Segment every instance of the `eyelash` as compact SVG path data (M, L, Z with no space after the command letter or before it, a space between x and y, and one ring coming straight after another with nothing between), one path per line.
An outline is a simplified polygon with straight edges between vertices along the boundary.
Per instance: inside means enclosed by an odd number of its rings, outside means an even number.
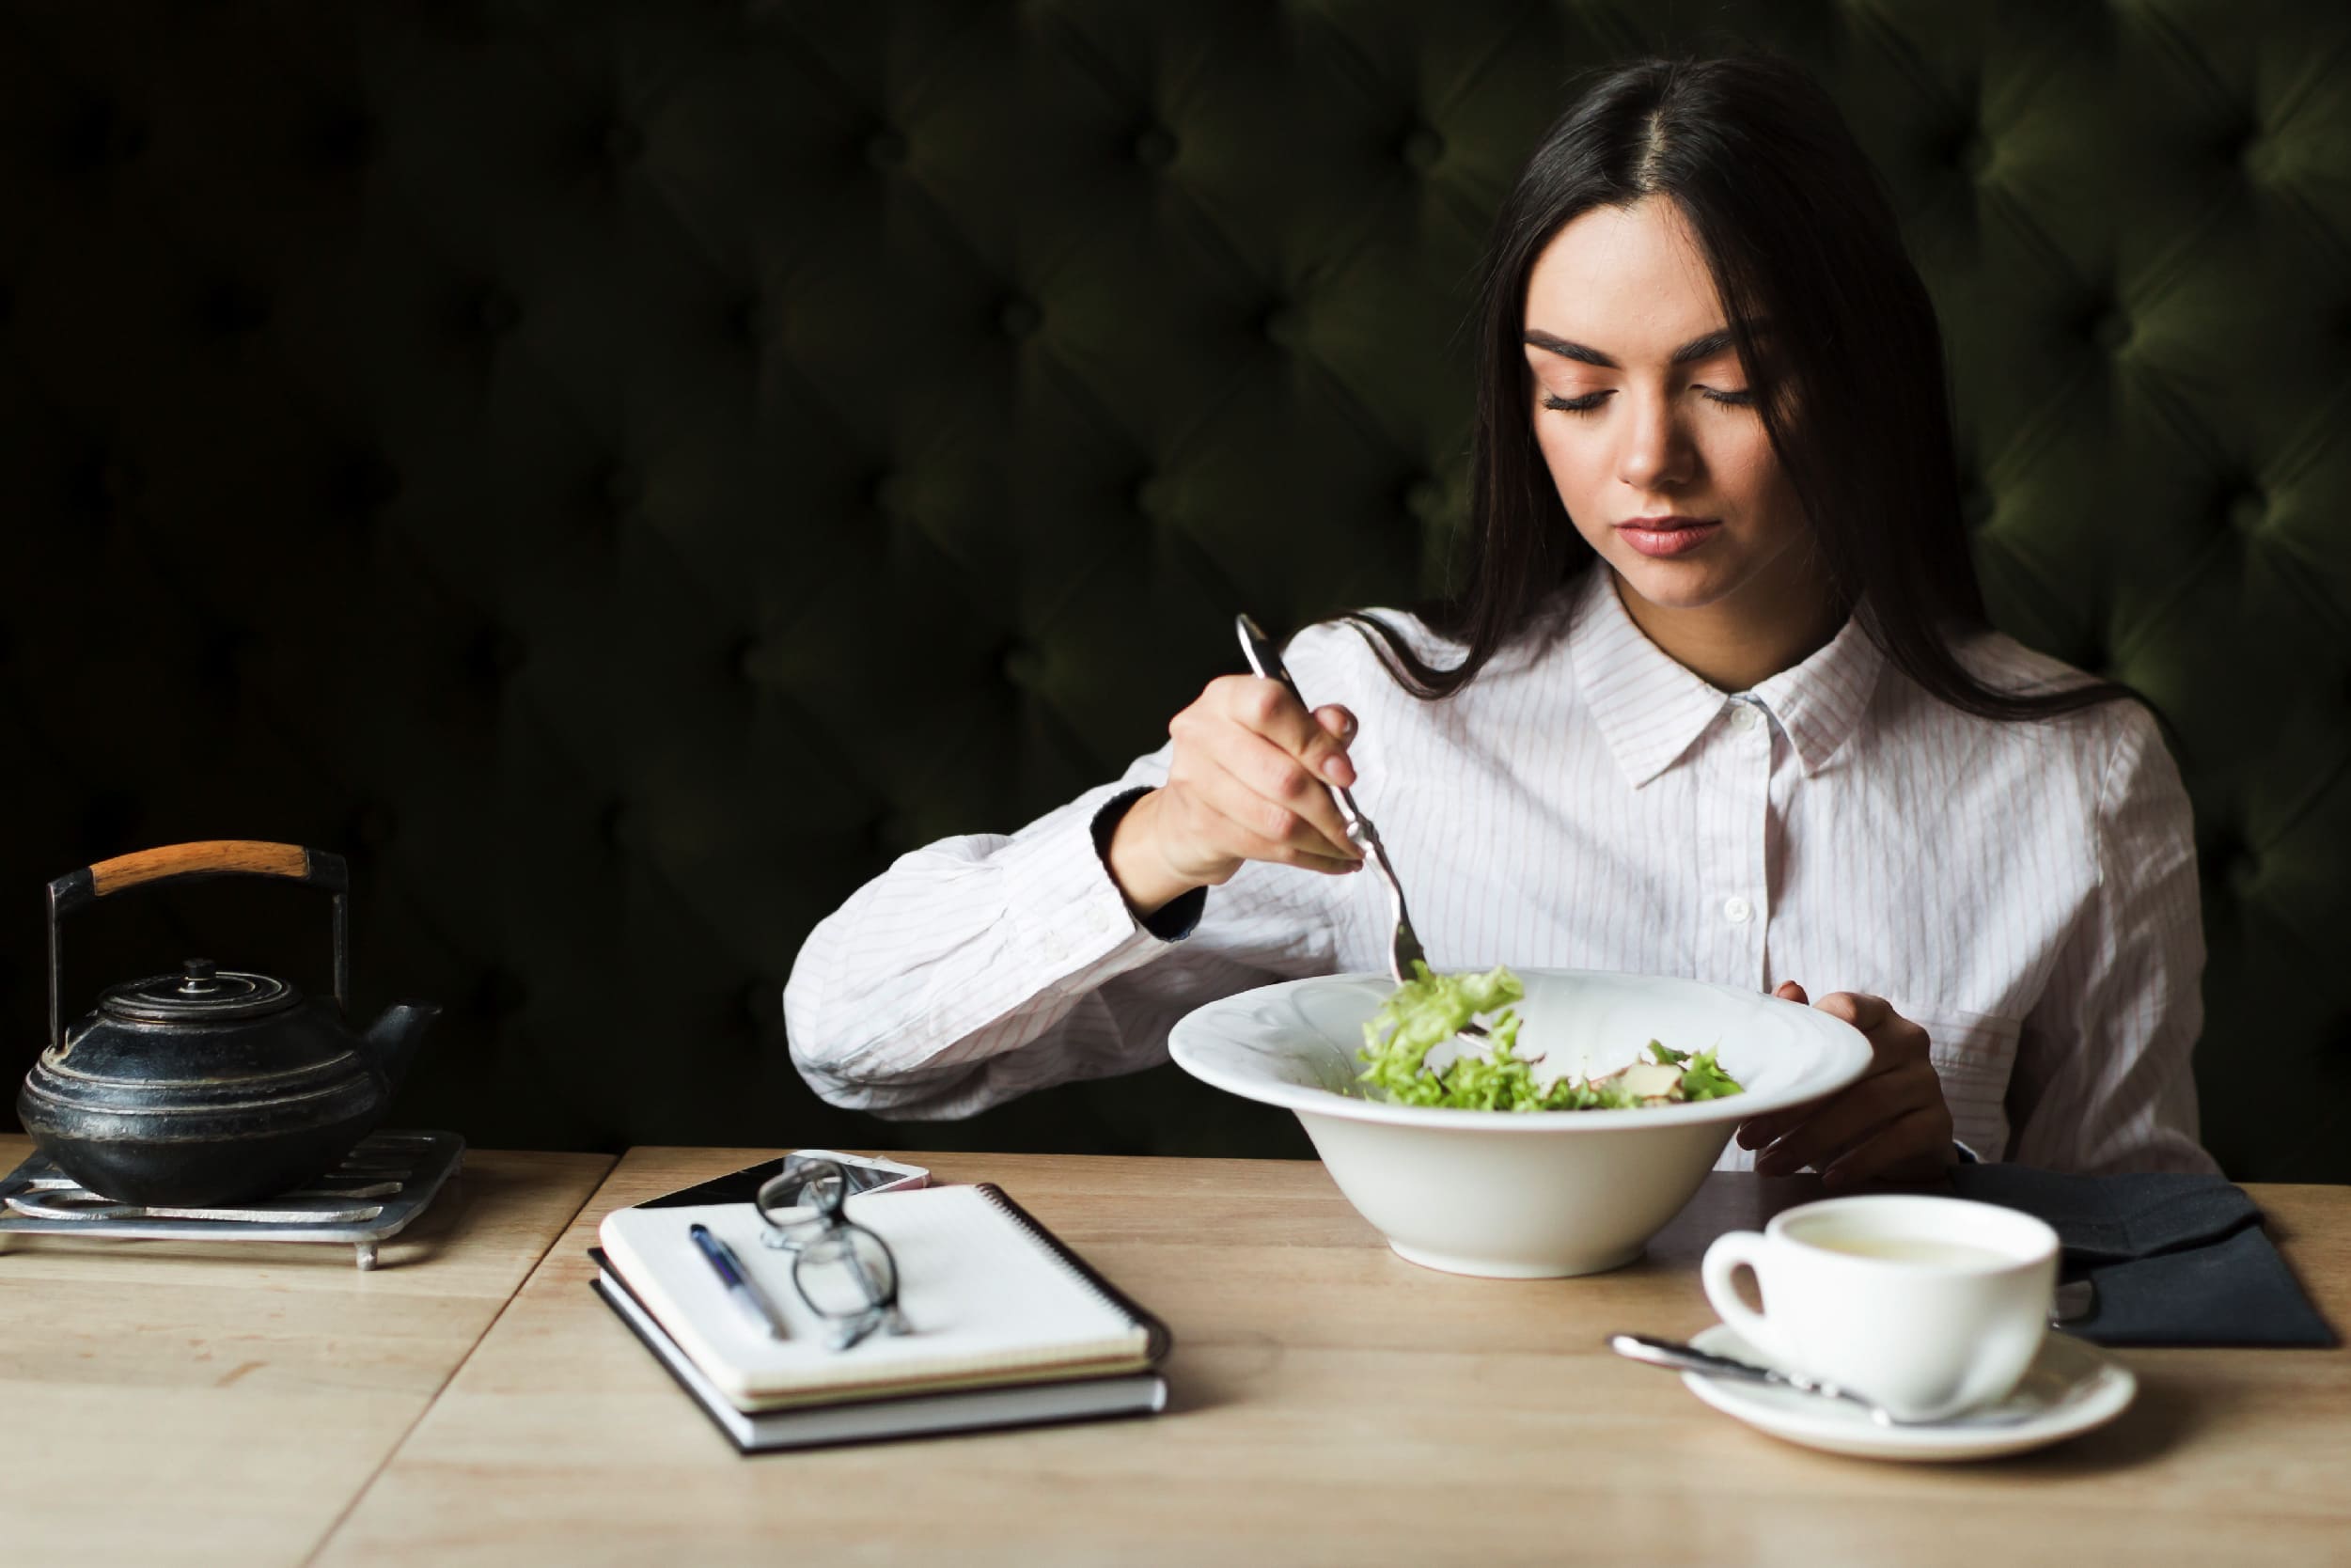
M1546 392L1543 399L1543 406L1547 409L1579 415L1596 412L1611 392L1602 391L1569 399ZM1753 393L1748 391L1723 392L1705 387L1698 387L1702 397L1717 404L1729 407L1752 407L1754 402Z

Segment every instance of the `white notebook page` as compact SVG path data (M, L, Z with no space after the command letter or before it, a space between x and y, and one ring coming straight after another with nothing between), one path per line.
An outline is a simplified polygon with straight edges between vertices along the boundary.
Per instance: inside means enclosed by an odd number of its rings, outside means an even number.
M843 1397L865 1385L1013 1380L1041 1369L1143 1356L1148 1333L976 1186L953 1185L852 1196L845 1212L886 1240L900 1266L900 1304L914 1331L899 1337L878 1330L846 1352L831 1351L829 1325L807 1307L792 1282L792 1254L762 1245L763 1225L749 1204L617 1210L601 1222L600 1240L619 1274L711 1380L739 1404ZM697 1221L726 1242L789 1325L788 1340L766 1340L744 1322L687 1231Z

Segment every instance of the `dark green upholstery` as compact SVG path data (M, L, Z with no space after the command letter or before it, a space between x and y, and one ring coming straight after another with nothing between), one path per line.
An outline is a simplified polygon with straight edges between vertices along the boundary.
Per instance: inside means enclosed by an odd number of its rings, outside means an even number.
M1648 48L1769 42L1817 69L1889 179L1951 341L1969 510L1997 620L2029 643L2139 685L2170 715L2198 813L2212 960L2202 1074L2210 1145L2239 1177L2351 1179L2351 12L2331 0L1706 4L882 4L12 5L0 31L0 502L6 509L0 721L18 804L0 853L0 974L12 1074L42 1034L41 884L86 860L186 838L281 838L350 855L360 1000L414 993L451 1008L398 1113L487 1143L608 1148L643 1140L1304 1153L1289 1122L1160 1072L1042 1094L961 1125L881 1124L818 1105L787 1064L777 995L806 930L897 853L948 832L1009 827L1118 770L1232 653L1235 609L1284 626L1433 584L1463 510L1467 379L1458 334L1487 216L1575 71ZM69 931L70 1003L195 950L322 980L323 917L298 895L219 886L126 898Z

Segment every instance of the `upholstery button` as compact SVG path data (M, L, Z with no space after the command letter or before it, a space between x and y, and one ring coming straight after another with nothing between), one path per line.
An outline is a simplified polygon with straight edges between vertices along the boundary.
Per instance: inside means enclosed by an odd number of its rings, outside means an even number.
M2249 487L2235 494L2226 507L2229 525L2239 533L2251 533L2258 530L2266 520L2268 513L2267 500L2258 488Z
M643 133L635 125L617 118L605 126L602 140L606 158L615 165L627 164L643 153L645 143Z
M1014 297L1003 304L998 314L999 323L1006 334L1016 339L1025 339L1035 334L1041 325L1042 317L1037 306L1026 299Z
M1960 504L1963 524L1971 530L1981 529L1989 525L1997 511L1997 504L1988 491L1979 484L1970 483L1962 490Z
M1753 913L1753 906L1747 898L1735 895L1726 899L1722 906L1722 912L1726 919L1735 924L1742 924L1749 920Z
M1007 647L1000 657L1000 666L1004 679L1011 684L1025 688L1032 687L1038 683L1043 672L1043 662L1034 649L1016 643Z
M124 506L137 500L146 491L146 478L143 466L128 457L118 455L107 460L98 471L99 489L107 501L116 506Z
M149 129L144 122L122 115L117 106L102 100L86 103L68 126L62 140L65 160L69 167L78 170L93 169L108 163L128 161L144 151L149 144Z
M1147 475L1136 481L1134 490L1134 505L1136 511L1147 518L1157 519L1167 511L1170 499L1170 488L1167 480L1157 477Z
M341 463L328 483L327 507L334 514L351 520L365 520L397 497L402 488L400 477L380 456L361 453Z
M489 684L502 682L519 670L526 660L526 646L523 638L509 629L493 626L484 628L477 634L470 651L468 663L478 678Z
M608 849L615 852L633 849L635 844L637 824L636 814L626 800L611 802L603 814L601 827L602 836Z
M370 847L380 847L393 837L397 828L397 817L389 808L380 804L371 802L361 806L352 813L349 831L355 839Z
M1443 139L1436 132L1422 124L1411 129L1403 139L1399 154L1407 165L1423 174L1431 172L1442 159L1445 150Z
M520 977L506 968L495 968L482 976L475 990L475 1008L478 1012L494 1020L501 1019L520 1011L528 1000L527 988Z
M1440 488L1428 478L1415 478L1405 485L1402 494L1402 505L1409 514L1425 523L1435 521L1442 510L1443 496Z
M1139 163L1152 169L1166 169L1174 161L1178 149L1174 136L1164 127L1152 124L1140 132L1135 139L1134 153Z
M2102 350L2110 354L2118 353L2126 347L2134 334L2133 322L2120 309L2109 308L2095 318L2091 326L2091 339Z
M893 170L903 166L908 155L908 148L904 137L894 130L883 129L873 133L866 143L866 154L869 162L877 168Z
M755 346L762 342L767 335L767 320L761 301L757 294L745 294L727 308L726 328L729 335L738 342Z
M902 476L885 472L874 478L870 492L872 503L875 510L886 515L897 515L908 510L911 499L911 488Z
M207 290L200 306L200 315L207 328L222 336L243 336L255 332L266 323L269 313L268 303L259 289L235 282L221 282Z
M1997 149L1987 137L1979 131L1967 136L1960 146L1957 156L1957 166L1969 180L1979 181L1986 177L1997 159Z
M2249 898L2256 892L2261 873L2261 866L2257 857L2249 852L2243 852L2234 856L2228 865L2227 877L2232 889L2240 899Z
M625 465L617 463L608 466L602 474L597 489L608 511L616 515L624 514L633 510L641 498L641 487L636 478Z
M318 121L312 137L321 161L332 167L353 168L366 165L373 155L376 140L375 125L371 118L362 109L343 109L329 112Z
M1262 333L1267 340L1278 347L1292 349L1296 346L1299 336L1299 323L1296 312L1289 306L1277 305L1267 308L1262 319Z
M2224 134L2218 143L2218 151L2222 162L2254 172L2256 165L2262 160L2265 145L2263 130L2257 119L2249 118Z
M761 1027L780 1022L781 1012L780 987L774 987L762 978L745 985L741 1001L744 1021L754 1027Z
M475 323L485 335L497 336L511 330L519 320L519 305L506 290L490 286L479 291L473 302L473 316Z

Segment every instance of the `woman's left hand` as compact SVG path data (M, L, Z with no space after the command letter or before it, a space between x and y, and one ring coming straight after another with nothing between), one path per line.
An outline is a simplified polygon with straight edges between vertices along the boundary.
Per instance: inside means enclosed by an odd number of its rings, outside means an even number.
M1818 1009L1855 1026L1868 1040L1873 1055L1862 1077L1833 1096L1743 1122L1736 1136L1740 1147L1760 1151L1754 1167L1760 1175L1790 1175L1809 1166L1818 1168L1826 1186L1845 1186L1870 1181L1916 1182L1934 1178L1956 1161L1952 1121L1930 1057L1927 1031L1897 1013L1883 997L1839 992L1824 997ZM1804 988L1792 981L1779 984L1774 996L1802 1004L1808 1000Z

